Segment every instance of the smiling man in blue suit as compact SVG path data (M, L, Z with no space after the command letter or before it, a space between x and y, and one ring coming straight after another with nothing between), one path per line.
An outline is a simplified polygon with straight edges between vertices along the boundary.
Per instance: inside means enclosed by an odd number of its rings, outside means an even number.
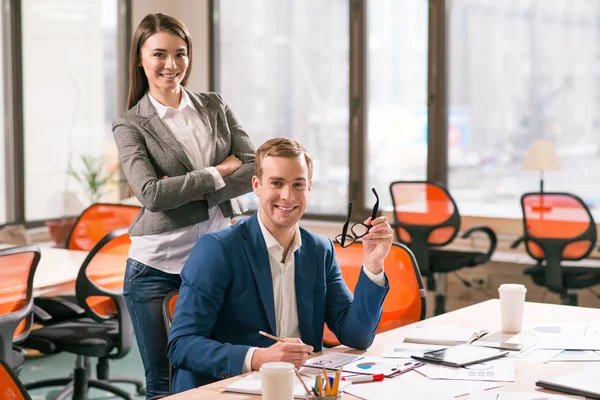
M299 142L285 138L276 138L268 141L257 150L255 161L255 174L252 179L253 189L260 201L259 210L252 217L229 228L202 236L193 249L181 273L182 281L168 344L168 358L176 370L173 381L174 393L253 370L258 370L263 363L271 361L287 361L299 366L306 360L309 352L321 350L325 322L343 345L364 350L372 343L382 311L383 302L389 288L382 266L391 246L393 232L385 217L364 221L372 226L363 238L364 253L363 268L353 296L343 280L331 241L299 227L298 222L305 211L312 184L312 158ZM286 339L278 343L259 334L261 330Z

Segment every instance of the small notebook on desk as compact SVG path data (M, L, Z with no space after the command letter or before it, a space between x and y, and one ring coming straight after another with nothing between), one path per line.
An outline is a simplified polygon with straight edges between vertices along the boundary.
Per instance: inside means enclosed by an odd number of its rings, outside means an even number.
M600 383L597 378L600 377L600 368L596 367L597 368L590 369L556 377L548 379L543 379L536 382L536 385L545 389L570 394L581 396L592 399L600 399Z
M470 344L486 335L489 331L485 330L479 330L467 328L463 328L440 326L423 326L421 327L417 327L408 333L404 339L404 342L449 346L460 344Z

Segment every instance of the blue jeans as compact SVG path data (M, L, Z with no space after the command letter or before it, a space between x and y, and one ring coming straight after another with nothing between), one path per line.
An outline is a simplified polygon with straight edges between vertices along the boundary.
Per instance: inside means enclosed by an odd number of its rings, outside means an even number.
M147 399L158 394L169 394L169 364L166 354L167 334L162 311L163 301L167 294L175 290L179 290L181 283L180 275L163 272L132 259L128 259L124 281L123 292L132 323L144 367L146 380L146 392Z

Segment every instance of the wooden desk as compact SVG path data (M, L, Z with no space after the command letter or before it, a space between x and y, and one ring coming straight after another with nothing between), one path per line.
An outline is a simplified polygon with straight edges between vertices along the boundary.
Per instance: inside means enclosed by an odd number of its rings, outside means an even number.
M84 251L62 249L58 248L41 248L41 256L34 278L34 296L37 297L44 295L53 295L66 292L73 292L75 287L75 282L80 268L88 253Z
M414 324L377 335L373 345L365 352L353 350L340 346L326 351L339 351L376 356L380 356L386 344L401 343L405 333L415 325L441 325L487 329L493 332L500 330L500 308L498 299L494 299L461 309ZM596 363L584 362L559 362L543 364L515 361L515 382L504 382L502 387L491 390L498 391L533 391L537 380L593 367ZM600 321L600 309L554 305L537 303L526 303L524 314L524 323L538 324L577 321ZM202 398L214 400L251 400L261 398L258 396L223 393L223 388L241 377L234 377L229 379L221 381L169 397L173 400L188 400ZM409 372L406 377L411 373L413 379L428 379L415 372ZM344 394L343 399L356 399L356 397ZM207 397L209 391L219 395ZM556 393L539 389L537 390L547 393ZM460 397L467 399L468 395Z
M58 248L40 247L41 257L34 276L34 297L55 295L67 292L74 292L76 279L79 272L80 268L88 254L86 251L72 250ZM102 254L97 256L102 263L106 265L101 273L101 277L106 276L101 282L116 288L123 279L123 274L125 267L126 257L121 255ZM0 245L0 249L12 246Z

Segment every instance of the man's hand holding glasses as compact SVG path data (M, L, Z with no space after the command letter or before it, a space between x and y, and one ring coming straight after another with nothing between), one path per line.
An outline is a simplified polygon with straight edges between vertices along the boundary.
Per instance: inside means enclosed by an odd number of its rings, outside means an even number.
M393 231L385 216L377 217L379 202L379 197L374 187L372 190L376 198L376 202L373 208L371 217L362 222L355 223L348 232L352 208L352 202L348 206L348 218L342 229L342 233L336 237L336 242L343 247L348 247L359 239L362 239L364 252L364 264L367 269L374 274L379 274L383 269L384 261L388 254L393 240Z

